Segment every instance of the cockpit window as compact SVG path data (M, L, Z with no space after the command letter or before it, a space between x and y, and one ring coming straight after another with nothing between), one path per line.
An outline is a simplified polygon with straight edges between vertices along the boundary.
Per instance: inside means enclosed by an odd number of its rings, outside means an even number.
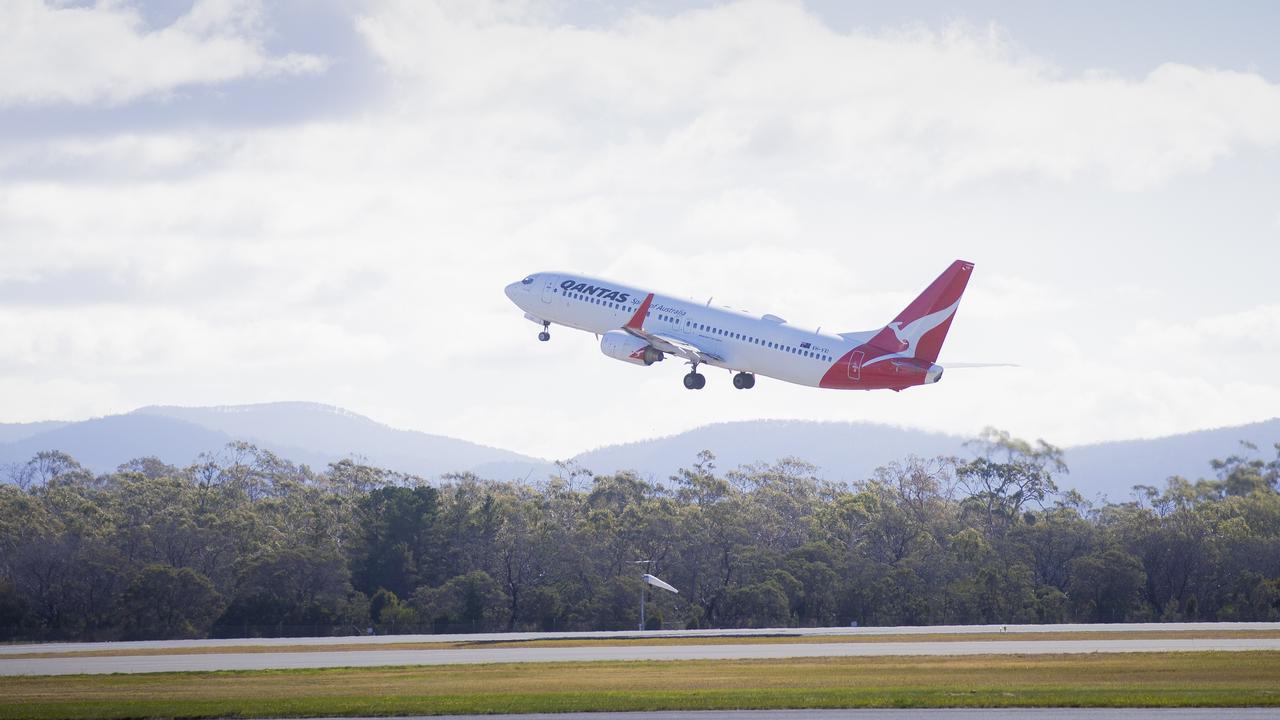
M521 281L521 285L527 285L532 284L534 280L534 276L528 276Z

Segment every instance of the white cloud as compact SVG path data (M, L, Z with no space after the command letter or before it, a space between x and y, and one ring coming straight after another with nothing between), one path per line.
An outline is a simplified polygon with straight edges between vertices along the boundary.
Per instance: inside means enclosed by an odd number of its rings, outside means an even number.
M1165 325L1147 322L1139 323L1132 333L1121 338L1127 351L1134 355L1148 353L1156 358L1155 364L1164 369L1174 369L1208 377L1221 377L1239 381L1266 381L1274 372L1274 359L1280 356L1280 305L1264 305L1247 310L1203 317Z
M721 251L737 247L783 243L795 240L800 226L794 208L772 191L749 189L734 189L717 195L695 205L685 215L678 230L679 237L692 245Z
M391 0L361 20L362 31L407 92L417 93L436 109L458 112L537 108L573 128L615 124L662 138L661 152L677 174L703 163L737 166L781 157L866 182L896 184L922 182L944 187L984 178L1030 174L1053 180L1095 177L1117 188L1141 189L1196 170L1243 148L1280 146L1280 88L1253 74L1166 64L1135 80L1095 73L1065 78L1037 59L1017 55L998 35L955 27L939 33L919 31L905 34L837 33L797 4L749 0L664 18L635 14L611 27L577 28L509 7L481 3L437 4ZM582 142L581 134L568 134L569 142Z
M598 28L573 27L540 6L404 3L370 6L358 26L395 81L395 91L345 116L267 127L144 128L0 146L0 363L7 377L0 421L127 409L147 403L206 404L302 399L338 404L385 421L550 456L729 419L768 417L887 421L966 433L991 424L1061 444L1245 421L1275 413L1280 384L1254 366L1275 347L1274 291L1251 279L1278 260L1272 209L1249 214L1250 195L1223 209L1222 180L1275 187L1280 89L1254 75L1165 64L1141 78L1062 74L985 32L837 33L796 5L746 1L661 18L637 12ZM956 256L979 264L942 359L1021 362L1026 368L953 372L939 386L896 394L823 392L764 380L750 393L735 391L718 371L701 394L684 391L674 361L645 370L605 359L592 336L559 328L546 345L500 292L504 284L541 268L571 269L786 317L801 326L854 331L886 322ZM126 44L170 31L199 44L232 36L246 54L238 77L271 71L258 41L268 33L250 7L202 5L167 29L146 32L126 5L80 11L118 24ZM196 82L149 75L117 85L111 73L89 73L92 83L53 71L27 83L42 102L115 102ZM1255 176L1241 176L1231 156L1253 154ZM92 36L86 56L106 53L104 35ZM1225 349L1256 348L1222 365ZM81 391L84 401L40 396Z
M187 13L163 29L148 30L137 10L127 5L102 0L90 7L59 6L38 0L15 0L0 4L0 106L59 103L84 104L96 103L117 104L194 85L216 84L249 77L317 72L327 65L322 58L304 54L268 55L262 47L259 7L253 0L198 0Z

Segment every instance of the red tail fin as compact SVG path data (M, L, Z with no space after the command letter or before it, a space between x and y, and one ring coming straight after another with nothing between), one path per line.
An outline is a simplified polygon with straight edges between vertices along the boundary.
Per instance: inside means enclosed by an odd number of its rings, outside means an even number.
M932 363L936 361L945 338L973 268L973 263L957 260L932 283L888 325L877 334L868 344L893 353L905 352L909 349L913 350L913 357Z

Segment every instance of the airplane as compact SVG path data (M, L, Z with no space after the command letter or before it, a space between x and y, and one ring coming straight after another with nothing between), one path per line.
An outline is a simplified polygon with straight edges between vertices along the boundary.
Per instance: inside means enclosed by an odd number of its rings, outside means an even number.
M734 388L751 389L757 374L810 387L841 389L902 389L939 382L945 369L935 363L974 266L971 262L956 260L892 321L881 328L866 331L834 333L798 328L775 314L755 315L706 302L702 304L595 278L564 272L539 272L506 286L505 293L528 319L543 326L537 339L548 342L552 323L597 334L605 356L637 365L649 366L670 356L683 359L692 367L683 380L686 389L703 389L707 379L697 370L702 364L732 371Z

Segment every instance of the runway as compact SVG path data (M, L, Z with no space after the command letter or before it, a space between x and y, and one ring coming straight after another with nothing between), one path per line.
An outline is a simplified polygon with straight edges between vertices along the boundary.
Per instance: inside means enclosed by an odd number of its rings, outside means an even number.
M0 675L49 675L281 669L421 665L562 662L764 659L815 657L926 656L1008 654L1080 654L1095 653L1280 650L1280 638L1188 639L1152 639L1042 641L1030 640L997 641L881 642L793 644L681 645L649 646L637 645L602 645L581 647L510 647L410 650L367 650L288 652L224 653L42 658L22 657L22 653L0 653Z
M561 639L626 640L655 638L864 636L941 634L950 635L1008 633L1111 633L1280 631L1280 622L1190 622L1174 623L1053 624L964 625L737 629L565 632L525 632L464 634L241 638L149 641L92 642L69 642L0 646L0 658L28 653L73 652L111 650L116 651L127 650L234 647L270 647L277 646L431 643L482 643Z

